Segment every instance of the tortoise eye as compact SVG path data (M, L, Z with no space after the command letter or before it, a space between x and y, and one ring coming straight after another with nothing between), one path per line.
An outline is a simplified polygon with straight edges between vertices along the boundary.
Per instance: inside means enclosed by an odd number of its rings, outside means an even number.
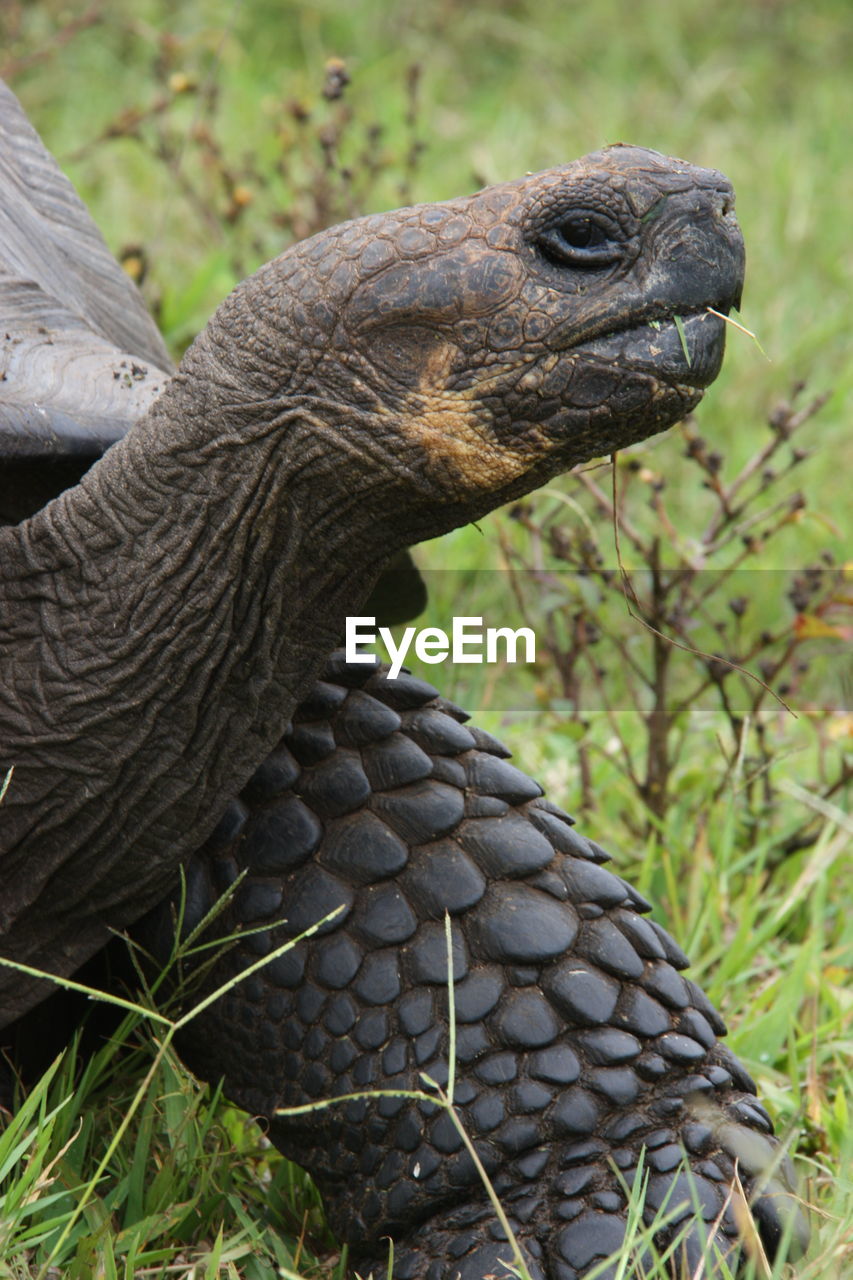
M590 214L577 213L541 234L538 239L538 245L547 257L556 264L591 269L597 269L611 264L621 258L621 245L613 238L612 229Z
M606 242L606 238L601 228L597 226L589 218L585 217L568 221L558 229L559 233L564 241L573 248L582 249L598 246Z

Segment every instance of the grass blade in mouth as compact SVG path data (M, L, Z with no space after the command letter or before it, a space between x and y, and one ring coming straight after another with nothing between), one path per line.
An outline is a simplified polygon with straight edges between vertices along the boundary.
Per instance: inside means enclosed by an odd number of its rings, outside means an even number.
M745 334L755 343L761 353L768 361L772 361L755 333L742 324L735 320L730 316L722 313L712 307L708 306L705 310L710 314L714 315Z
M687 343L686 334L683 320L680 315L674 313L673 319L684 355L687 367L691 368L691 359Z

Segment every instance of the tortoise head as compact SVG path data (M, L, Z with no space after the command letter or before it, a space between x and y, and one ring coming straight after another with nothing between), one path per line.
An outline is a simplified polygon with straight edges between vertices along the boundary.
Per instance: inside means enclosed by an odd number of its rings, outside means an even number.
M221 308L221 316L251 308L251 339L236 348L262 417L269 417L270 402L295 404L326 433L332 450L343 449L349 467L392 476L418 537L466 521L586 459L608 453L670 426L694 407L721 367L725 324L708 306L724 314L739 303L745 258L730 185L721 174L637 148L617 144L567 165L444 203L407 208L342 224L293 248L259 272ZM281 364L282 330L291 356Z
M3 754L16 773L3 807L6 880L0 910L5 955L68 972L105 940L107 925L122 928L165 894L179 860L209 835L230 790L237 792L276 741L327 654L395 549L466 522L574 464L660 430L692 409L720 366L724 324L706 308L725 313L739 298L744 257L729 186L721 176L642 150L620 147L460 200L360 219L295 246L244 282L226 299L158 399L77 485L13 530L0 531L3 592L15 622L5 639ZM79 272L87 283L82 315L47 293L65 252L63 244L38 293L16 289L40 388L70 369L80 405L98 429L103 406L111 418L117 399L94 394L72 353L92 349L84 331L99 308L88 248ZM0 1026L38 995L17 973L0 981ZM46 309L67 339L58 359L54 336L32 320ZM20 416L21 436L45 413L41 397ZM98 347L98 381L122 380ZM67 192L56 200L73 228L79 212ZM51 404L60 427L68 409L61 396ZM105 308L108 321L122 306L120 291Z

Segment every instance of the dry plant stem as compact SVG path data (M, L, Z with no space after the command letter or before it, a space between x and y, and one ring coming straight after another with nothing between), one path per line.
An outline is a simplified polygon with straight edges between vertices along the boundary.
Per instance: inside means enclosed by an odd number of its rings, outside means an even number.
M730 519L720 530L716 540L703 543L703 550L706 557L714 554L737 539L745 539L749 530L764 522L779 512L783 513L782 517L772 528L762 531L761 537L763 544L789 522L791 515L802 506L802 497L799 493L787 496L760 512L745 519L739 524L733 523L745 508L742 507L731 513ZM752 549L748 543L733 568L750 553Z
M44 42L36 52L16 59L8 59L0 63L0 78L7 81L12 81L23 72L33 66L50 59L56 50L68 44L78 33L103 21L105 5L97 0L86 11L77 17L70 18Z
M718 660L712 660L706 667L709 679L704 688L710 685L716 687L731 724L737 726L744 717L734 712L730 705L724 684L727 671L721 670L717 665ZM765 693L769 693L785 706L786 704L764 683L753 695L750 707L746 714L754 719L764 699ZM791 641L768 673L768 680L774 679L785 666L797 648L797 641ZM753 654L746 657L745 661L749 661ZM796 713L790 712L796 718Z
M624 666L633 672L639 685L644 686L651 692L654 688L654 680L650 678L632 655L624 638L616 635L608 635L608 640L615 648ZM607 705L611 705L608 693L608 687L602 679L596 662L589 646L585 646L585 655L591 667L593 676L599 693ZM644 718L640 695L641 691L631 684L628 691L636 713L640 719Z
M580 653L587 662L603 708L619 748L625 773L638 792L644 786L634 768L632 758L622 734L608 692L608 687L602 679L595 658L583 635L585 628L582 619L576 623L573 651ZM575 663L567 664L565 654L562 650L553 631L553 619L549 617L549 651L553 655L560 674L564 695L574 703L579 719L580 711L581 682L575 673ZM530 617L528 607L515 566L515 560L509 540L504 530L499 527L499 539L513 594L521 615L525 622L532 626L535 620ZM580 808L588 812L595 808L591 767L588 747L582 743L579 748L579 761L581 792ZM639 681L646 684L645 673L632 656L622 636L610 636L611 640L625 665L632 670ZM541 552L541 539L538 527L521 513L516 517L530 533L535 543L535 549ZM643 716L636 690L632 684L628 689L638 716ZM542 576L548 581L552 575L547 575L542 569Z
M608 498L604 491L597 485L588 471L578 471L573 473L593 497L602 513L606 516L608 522L613 523L616 512L616 487L614 482L612 500ZM629 540L644 559L647 559L649 548L633 525L624 514L620 513L618 528ZM615 460L618 455L614 454L610 457L615 478ZM625 573L624 568L620 564L620 573Z
M718 589L718 584L728 581L756 552L752 540L746 540L742 549L730 564L719 570L714 570L714 577L708 579L709 585L697 595L697 601L700 605ZM785 503L780 505L784 507L784 513L771 529L761 531L761 545L766 546L770 539L789 523L791 514L791 498ZM716 543L703 548L703 559L710 559L738 536L743 530L736 529L720 538ZM765 518L771 514L771 509L766 509L758 519ZM701 566L696 568L696 572L701 572Z
M787 406L771 421L772 437L753 457L748 460L735 478L720 493L722 501L721 509L712 518L701 538L702 545L711 546L727 519L736 517L743 508L743 503L735 510L731 509L733 501L751 479L762 472L775 453L807 422L817 414L830 397L829 392L815 398L801 410L797 412ZM692 436L688 430L688 440Z
M159 115L169 110L173 103L173 95L161 94L147 107L127 107L98 135L86 142L70 153L69 160L74 163L78 163L94 152L105 142L117 139L132 139L138 142L142 142L141 126L155 119Z
M530 621L527 608L527 603L519 581L515 566L515 560L505 528L499 524L498 529L498 540L502 558L502 566L508 577L511 592L521 615L526 623ZM541 541L536 532L537 541Z
M271 168L262 146L235 154L220 116L221 52L235 24L239 6L232 6L207 70L198 78L186 74L180 56L191 69L198 56L191 43L177 38L171 44L157 43L158 33L141 23L129 23L139 38L157 45L155 64L157 90L148 103L122 110L94 140L73 152L75 161L87 157L106 140L131 139L168 175L171 190L208 234L206 239L228 249L228 267L237 279L289 244L376 207L378 180L400 174L398 185L405 201L411 204L424 146L420 140L422 108L418 92L419 67L409 67L404 80L402 112L403 142L395 153L383 144L385 126L365 122L362 104L351 105L345 89L351 79L343 63L331 58L315 91L306 102L282 99L266 131L275 133L280 155ZM235 236L233 228L251 204L253 212L243 236ZM195 104L188 120L183 104L190 95ZM182 82L176 87L171 73L177 72Z
M408 137L408 141L404 161L403 179L399 187L400 199L405 203L411 203L414 184L417 174L420 156L425 147L419 136L419 126L421 109L419 93L423 67L418 63L412 63L406 70L406 93L407 107L404 119Z
M655 629L652 640L652 707L646 719L647 739L645 781L641 794L652 814L660 820L664 817L668 808L671 761L668 749L670 730L672 726L671 714L667 712L669 663L672 651L671 640ZM652 582L652 611L655 618L662 615L666 594L661 582L659 558L660 542L654 539L651 562ZM613 458L614 491L616 479L615 457Z
M764 355L764 351L755 333L729 315L721 312L712 307L708 306L706 309L708 313L712 314L723 320L732 327L741 332L753 340Z
M522 553L505 533L500 540L513 594L527 623L534 612L534 592L548 597L541 644L570 704L573 720L583 729L587 691L593 688L617 746L606 754L642 800L651 826L658 830L673 801L672 779L687 731L685 717L712 693L732 733L719 735L722 765L711 802L719 801L733 782L746 797L747 821L756 838L776 810L771 765L780 758L770 719L770 685L799 694L808 662L803 633L787 616L742 620L752 597L737 594L737 573L753 567L759 551L794 519L806 503L798 492L757 509L762 497L808 455L804 449L794 449L788 465L777 465L777 454L823 402L816 399L799 413L786 404L771 417L772 436L728 485L724 482L723 459L687 426L687 457L699 468L715 509L714 539L705 545L681 538L669 512L664 479L638 465L627 468L610 498L586 469L577 476L583 491L577 500L558 495L574 517L562 523L559 508L551 502L540 519L534 499L518 505L511 514L530 539ZM796 576L786 594L796 613L820 623L826 614L826 634L844 634L831 615L842 596L830 575L831 557ZM850 766L818 731L818 791L830 798L850 780ZM582 807L594 808L593 737L583 733L577 747ZM627 505L638 498L636 474L665 535L657 539L645 534L639 520L629 521ZM593 525L598 514L615 524L619 569L608 570ZM648 645L639 645L636 628L627 629L610 611L617 594L649 633ZM820 822L811 818L788 837L781 856L812 843ZM645 729L641 742L625 735L620 710L627 698ZM601 669L597 642L604 639L623 677L614 683ZM640 572L648 586L647 596L637 611L631 580ZM619 538L630 544L635 568L627 583ZM698 659L695 668L674 662L669 651L678 646ZM746 667L761 675L745 684L732 678L732 671ZM590 585L581 591L577 577L567 589L560 562ZM707 653L695 647L696 628L713 637ZM835 772L825 762L838 754ZM666 565L667 546L676 562Z
M703 664L708 676L674 705L673 718L683 713L703 694L712 687L722 690L725 677L729 669L722 670L716 665L719 660L713 657L711 661ZM758 639L743 656L743 662L747 663L753 660L763 651L789 638L790 629L781 630ZM782 654L764 671L768 682L773 680L784 668L796 651L799 643L795 640L789 640ZM765 699L765 689L758 689L755 693L749 708L745 714L754 716L756 712ZM744 716L736 715L733 722L738 723Z
M679 546L680 553L684 558L684 553L680 546L680 540L679 533L670 519L661 490L655 490L652 499L652 507L666 535L674 546Z
M651 625L631 608L630 599L640 608L640 603L622 562L619 535L619 522L616 516L617 507L616 500L617 479L616 464L617 454L613 453L612 459L613 505L613 526L618 566L621 578L625 586L625 600L629 615L649 631L667 644L684 650L707 661L719 663L739 672L755 682L768 693L787 711L796 719L796 714L788 704L760 678L739 664L717 655L713 655L668 637Z
M182 152L174 150L164 129L160 128L157 131L158 136L155 144L146 144L151 154L165 165L174 181L203 223L221 243L224 238L222 223L215 208L195 186L184 170Z

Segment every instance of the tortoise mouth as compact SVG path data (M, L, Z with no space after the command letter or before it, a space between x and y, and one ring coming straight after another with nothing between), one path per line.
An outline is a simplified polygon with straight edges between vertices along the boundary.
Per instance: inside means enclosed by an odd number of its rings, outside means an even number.
M725 321L721 316L702 308L679 312L671 309L622 329L606 333L578 345L575 352L605 363L617 365L620 369L650 375L660 382L679 388L704 389L716 378L722 363L725 344Z

